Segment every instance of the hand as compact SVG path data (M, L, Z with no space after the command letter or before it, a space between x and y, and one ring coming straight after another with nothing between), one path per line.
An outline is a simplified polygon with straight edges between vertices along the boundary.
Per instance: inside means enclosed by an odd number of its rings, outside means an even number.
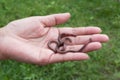
M10 22L9 24L4 27L0 29L0 53L1 51L0 58L3 59L11 59L23 62L41 65L59 62L65 61L84 60L89 59L88 53L87 55L86 53L88 52L97 50L101 48L101 44L102 42L106 42L109 40L108 36L104 34L100 34L101 30L100 28L96 27L84 27L72 28L68 27L62 28L51 27L59 24L61 24L65 22L70 18L70 14L69 13L65 13L63 14L56 14L45 16L38 16L26 18ZM72 42L71 47L73 48L77 48L85 44L91 37L92 42L89 43L82 52L78 52L74 53L70 52L63 54L55 53L51 50L49 49L47 45L50 40L54 40L58 39L59 33L63 33L72 34L76 35L78 37L72 38L71 37Z

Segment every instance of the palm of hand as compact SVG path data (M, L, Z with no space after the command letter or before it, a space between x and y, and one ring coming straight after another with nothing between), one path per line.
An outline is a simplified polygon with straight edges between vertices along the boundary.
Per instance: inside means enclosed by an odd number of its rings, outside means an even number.
M14 55L16 55L14 58L17 60L24 61L30 63L28 62L32 63L30 62L37 64L43 64L41 63L45 64L48 63L51 55L55 53L49 49L47 45L48 41L52 40L56 40L58 37L58 30L57 28L47 27L46 27L41 23L37 21L27 20L24 21L22 20L18 21L14 21L7 25L6 30L9 30L6 32L10 32L12 38L8 40L10 40L9 42L9 43L11 46L9 47L15 47L15 48L12 53L14 54L12 55L9 55L9 52L8 54L10 59L10 56L13 58L13 56ZM11 40L11 39L13 39L15 40ZM16 57L17 55L19 57Z

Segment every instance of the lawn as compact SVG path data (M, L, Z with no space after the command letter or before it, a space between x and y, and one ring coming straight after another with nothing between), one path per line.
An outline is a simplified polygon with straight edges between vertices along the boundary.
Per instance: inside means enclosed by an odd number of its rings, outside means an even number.
M103 44L103 48L101 50L89 53L91 57L91 59L86 61L82 61L66 62L62 63L52 64L45 66L40 66L22 63L14 61L8 60L10 61L0 61L0 80L120 80L120 30L120 0L0 0L0 26L2 27L4 26L11 21L22 18L32 16L39 16L57 13L70 12L71 14L71 19L66 23L58 26L64 27L67 26L75 27L82 26L98 26L104 31L101 33L109 35L110 39L111 40L107 43Z

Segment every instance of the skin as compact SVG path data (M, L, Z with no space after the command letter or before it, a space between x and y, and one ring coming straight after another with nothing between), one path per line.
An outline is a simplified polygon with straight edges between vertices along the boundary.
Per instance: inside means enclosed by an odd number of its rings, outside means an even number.
M98 27L89 26L87 27L79 27L75 28L67 27L61 28L53 27L53 26L64 23L70 18L70 14L68 13L59 13L61 14L56 14L45 16L35 16L22 19L13 21L7 24L7 25L0 29L0 59L3 60L8 60L6 59L14 60L22 62L40 65L44 65L52 63L68 61L77 61L90 59L87 53L93 51L97 50L101 48L101 43L106 42L109 40L108 36L104 34L99 34L101 33L101 29ZM82 52L78 52L74 53L75 52L69 52L64 54L56 53L50 49L49 49L47 44L48 44L49 41L56 40L58 39L59 34L63 34L63 33L72 35L76 35L76 37L73 37L69 36L72 42L67 44L70 45L66 47L68 50L72 48L72 49L76 49L81 47L86 44L89 40L91 38L92 40L83 50Z

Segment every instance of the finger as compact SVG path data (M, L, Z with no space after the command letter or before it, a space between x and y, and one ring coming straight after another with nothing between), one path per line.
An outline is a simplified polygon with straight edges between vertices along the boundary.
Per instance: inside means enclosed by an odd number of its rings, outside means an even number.
M103 34L95 34L93 35L87 35L74 37L70 37L68 38L72 41L70 43L68 40L67 44L76 45L85 44L91 41L92 42L101 42L101 43L109 41L109 37L107 35Z
M49 61L49 63L63 62L68 61L74 61L85 60L89 59L89 58L88 54L84 53L73 53L59 54L60 53L52 55Z
M40 17L39 21L40 19L40 23L41 22L47 27L52 26L56 26L54 25L65 23L70 17L70 13L61 13L59 14L55 14L46 16Z
M76 35L85 35L96 34L101 33L101 29L98 27L94 27L90 26L88 27L84 27L70 28L71 27L67 28L59 28L60 33L62 34L62 33Z
M83 50L83 52L89 52L97 50L101 48L102 46L100 42L91 42L93 43L89 43Z
M41 26L39 27L44 26L48 26L46 27L51 26L53 26L59 24L65 23L70 17L70 13L61 13L59 14L55 14L44 16L35 16L27 18L16 20L16 21L12 21L12 23L13 25L13 22L16 23L14 25L16 24L21 25L21 23L26 25L24 25L24 26L28 25L27 26L29 25L29 27L32 26ZM42 24L41 25L41 23L42 23Z
M68 45L65 47L65 51L72 52L79 52L84 45Z

